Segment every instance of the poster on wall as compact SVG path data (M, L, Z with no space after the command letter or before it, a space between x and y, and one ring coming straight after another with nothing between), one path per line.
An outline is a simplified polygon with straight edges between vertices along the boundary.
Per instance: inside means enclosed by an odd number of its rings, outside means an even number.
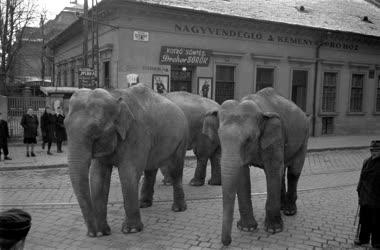
M212 77L198 77L198 94L204 97L212 99L212 91L213 93L212 84Z
M160 94L169 92L169 77L170 76L166 75L153 74L152 79L152 89L156 92Z

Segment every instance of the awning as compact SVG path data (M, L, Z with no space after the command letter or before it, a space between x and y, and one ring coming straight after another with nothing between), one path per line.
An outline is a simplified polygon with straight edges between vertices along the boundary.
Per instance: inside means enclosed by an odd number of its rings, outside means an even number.
M52 94L72 94L80 88L76 87L42 87L41 85L40 89L44 94L48 96Z

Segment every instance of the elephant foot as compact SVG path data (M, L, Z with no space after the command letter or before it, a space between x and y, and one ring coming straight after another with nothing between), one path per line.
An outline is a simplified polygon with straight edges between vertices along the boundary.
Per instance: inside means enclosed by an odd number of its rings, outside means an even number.
M100 227L100 231L99 229L96 235L96 237L106 236L111 235L111 230L108 224L106 223L104 226Z
M177 212L181 212L186 210L187 209L187 205L185 201L180 201L182 202L174 202L172 206L172 211Z
M97 235L96 224L92 222L88 223L87 224L87 236L90 237L97 237Z
M201 180L194 178L190 181L189 185L190 184L192 186L203 186L204 184L204 180Z
M122 233L127 234L131 233L135 233L139 232L143 230L143 224L144 223L140 222L134 224L126 222L124 222L122 226Z
M283 222L281 216L275 216L271 219L268 218L268 216L266 216L265 221L265 231L272 234L278 233L283 231Z
M209 185L219 185L220 187L221 183L221 179L215 179L211 178L208 182Z
M287 204L283 210L284 215L288 216L292 216L296 214L297 212L297 208L296 204Z
M222 242L224 246L229 246L231 243L232 239L230 235L226 236L222 236Z
M152 200L140 200L140 208L144 208L151 207L152 205Z
M256 230L258 226L257 222L254 219L250 222L243 221L241 218L237 223L237 228L242 231L247 232L252 232L256 231Z

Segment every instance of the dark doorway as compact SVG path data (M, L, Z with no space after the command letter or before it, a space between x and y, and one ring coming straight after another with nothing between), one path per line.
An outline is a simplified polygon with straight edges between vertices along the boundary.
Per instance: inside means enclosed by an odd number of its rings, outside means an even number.
M292 101L304 111L306 111L306 107L307 87L308 75L308 71L304 70L293 70L292 81Z
M191 93L192 91L192 73L193 69L190 67L178 65L172 65L171 70L171 78L170 91L186 91Z
M231 66L217 65L216 68L216 80L215 97L215 101L219 103L220 104L224 102L225 100L234 99L234 85L235 87L234 77L235 67Z

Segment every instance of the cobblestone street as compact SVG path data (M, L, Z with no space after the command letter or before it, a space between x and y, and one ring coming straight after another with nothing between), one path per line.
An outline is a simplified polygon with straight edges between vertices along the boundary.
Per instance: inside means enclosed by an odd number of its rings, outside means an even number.
M1 210L11 207L21 207L32 214L32 228L27 240L26 249L44 249L48 248L59 249L168 249L215 249L223 247L220 240L222 213L221 186L212 186L192 187L188 184L194 172L196 161L191 159L186 162L184 174L184 187L188 208L185 212L175 213L171 211L172 188L161 184L162 175L158 174L155 190L154 203L152 207L141 210L144 227L143 233L124 235L120 231L124 216L120 184L117 171L113 172L109 203L108 219L113 235L94 239L87 237L81 213L71 187L66 168L32 170L0 171L0 184ZM239 231L235 225L239 217L237 205L235 211L231 249L253 249L257 248L280 249L288 248L297 249L341 248L352 249L355 231L354 222L357 206L356 187L363 159L369 156L368 150L341 150L309 153L304 168L299 184L298 213L293 217L284 217L284 231L274 235L267 234L263 229L266 185L265 177L262 170L251 167L252 197L254 212L260 227L257 232L249 233Z

